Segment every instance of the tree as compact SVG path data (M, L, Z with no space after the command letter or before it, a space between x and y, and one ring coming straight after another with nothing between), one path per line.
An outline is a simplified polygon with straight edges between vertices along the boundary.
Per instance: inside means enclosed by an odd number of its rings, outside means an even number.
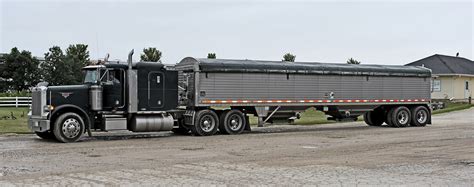
M51 85L61 85L66 84L73 81L70 80L72 76L70 75L71 69L70 71L65 61L65 56L59 46L54 46L49 49L49 52L45 53L45 62L41 65L42 71L43 80L47 82Z
M66 61L66 66L68 66L70 71L69 72L71 77L70 80L71 82L68 84L79 84L82 82L83 76L81 70L84 66L88 65L90 61L89 56L88 45L80 44L74 44L76 45L71 45L66 49L66 53L65 57Z
M352 58L351 58L347 60L347 64L360 64L361 62L356 60Z
M26 90L31 87L36 85L40 81L38 71L39 60L33 57L29 51L24 50L20 52L17 47L12 48L10 53L5 55L4 59L5 61L3 69L0 73L0 77L7 79L6 84L8 87L17 91L21 91Z
M160 62L162 61L160 61L162 54L162 52L158 50L154 47L148 47L150 48L145 48L143 49L143 53L140 57L142 62L143 61Z
M216 59L216 53L208 53L207 58L210 59Z
M282 61L293 62L295 61L296 56L290 53L286 53L283 57Z

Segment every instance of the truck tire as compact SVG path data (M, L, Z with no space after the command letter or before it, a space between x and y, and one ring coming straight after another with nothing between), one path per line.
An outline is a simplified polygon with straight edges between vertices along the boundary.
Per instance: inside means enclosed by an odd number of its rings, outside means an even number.
M221 114L220 119L219 131L224 134L239 134L243 132L246 126L246 122L245 115L239 110L229 110L231 111L226 111Z
M36 135L41 138L47 140L54 140L55 138L54 134L50 131L46 131L44 132L35 132Z
M219 120L217 115L214 111L206 109L207 110L201 110L197 112L196 111L194 124L195 125L191 126L191 131L193 135L202 136L208 136L213 135L217 132L219 124Z
M407 107L403 106L397 106L399 107L392 108L391 112L389 112L389 116L387 117L391 117L386 121L391 121L392 127L408 127L411 121L411 115L410 111Z
M429 116L429 110L424 106L415 106L417 107L412 107L410 111L411 113L411 126L415 126L419 127L426 126Z
M378 111L370 111L365 113L363 118L367 125L372 126L380 126L384 123L385 119L385 117L383 113Z
M53 131L54 135L59 142L67 143L74 142L80 139L84 133L85 131L85 125L83 120L78 114L70 112L71 113L65 113L59 116L54 123L54 129Z
M389 127L394 127L394 125L392 121L392 115L395 108L390 108L387 113L386 116L385 121Z

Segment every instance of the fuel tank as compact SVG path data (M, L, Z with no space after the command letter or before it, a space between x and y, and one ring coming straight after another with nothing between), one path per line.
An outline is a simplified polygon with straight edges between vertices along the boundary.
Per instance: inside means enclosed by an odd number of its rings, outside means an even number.
M170 115L161 114L163 115L139 115L132 118L129 131L130 130L134 132L148 132L165 131L169 131L173 129L174 121L173 117Z

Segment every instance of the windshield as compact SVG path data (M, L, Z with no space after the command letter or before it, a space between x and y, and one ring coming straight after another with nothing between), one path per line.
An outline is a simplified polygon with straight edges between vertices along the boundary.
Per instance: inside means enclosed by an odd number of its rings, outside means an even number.
M98 79L97 70L95 69L91 70L85 70L84 73L85 77L84 75L84 83L93 83L93 84L97 83Z

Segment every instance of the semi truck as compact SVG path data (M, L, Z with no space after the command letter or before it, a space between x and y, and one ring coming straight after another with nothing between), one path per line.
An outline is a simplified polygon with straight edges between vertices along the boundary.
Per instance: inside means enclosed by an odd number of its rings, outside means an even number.
M54 139L60 142L77 142L86 132L90 137L92 132L123 130L139 132L171 131L182 134L192 134L196 136L208 136L216 134L238 134L250 129L249 116L258 118L258 126L283 120L290 121L300 117L300 113L310 108L324 112L330 120L355 120L361 115L368 126L379 126L386 124L391 127L424 126L431 123L430 94L430 85L431 71L423 67L383 65L363 65L299 62L248 60L185 58L175 65L165 65L154 62L132 62L133 50L129 53L127 62L108 62L104 64L83 67L84 77L83 85L75 85L50 86L41 83L32 89L32 103L28 123L29 128L40 137L46 139Z

